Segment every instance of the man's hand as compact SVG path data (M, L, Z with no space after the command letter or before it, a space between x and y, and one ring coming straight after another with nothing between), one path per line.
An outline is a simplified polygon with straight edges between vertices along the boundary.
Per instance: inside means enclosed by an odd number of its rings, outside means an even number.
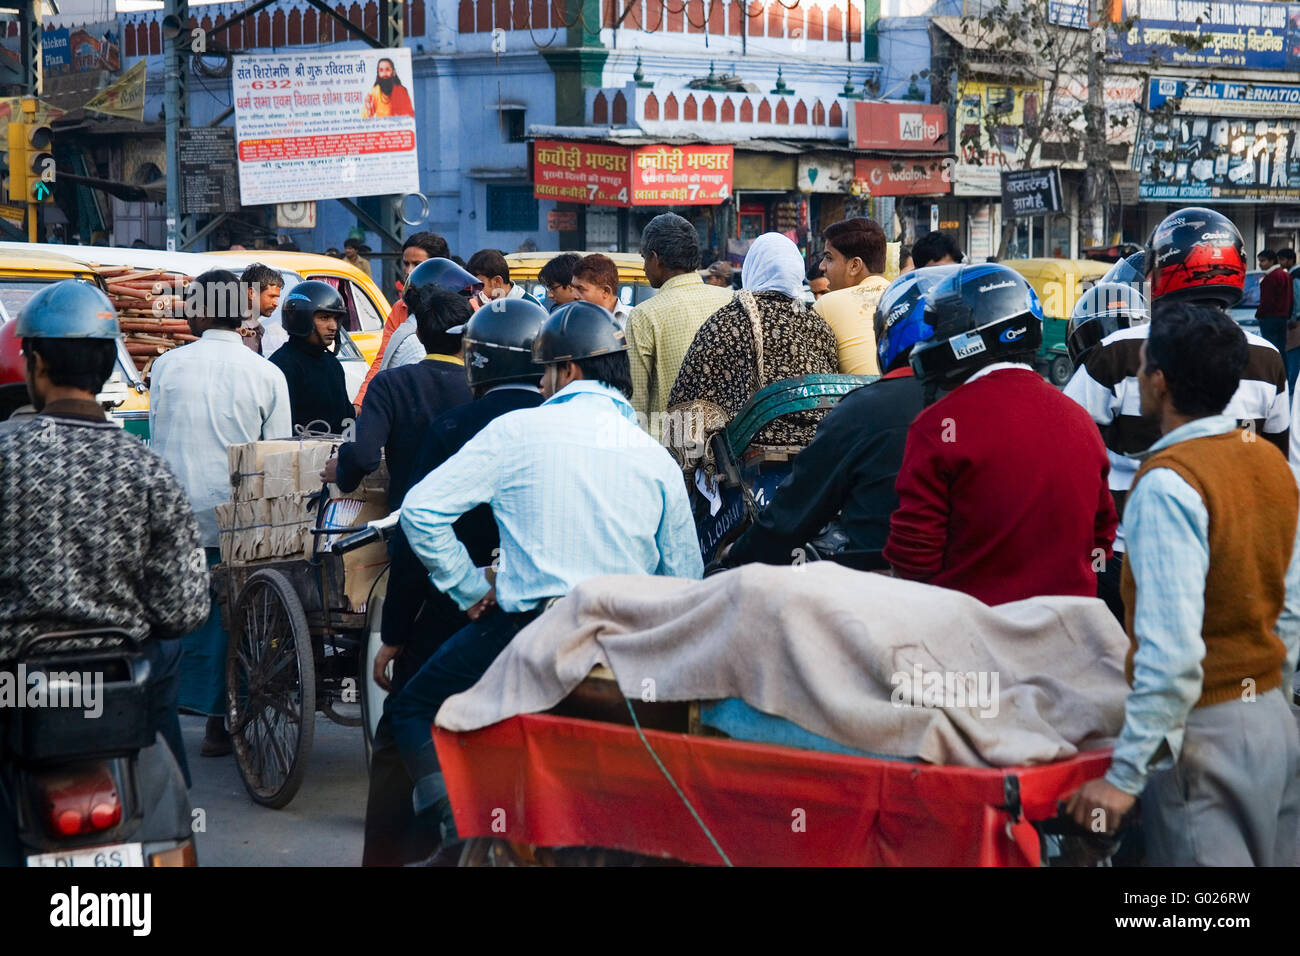
M329 483L336 483L337 476L338 458L332 457L326 463L320 474L322 481Z
M1080 826L1095 832L1114 833L1123 817L1133 806L1136 801L1135 797L1113 786L1102 777L1087 782L1070 797L1065 809ZM1095 824L1101 822L1105 830L1097 832Z
M495 588L492 588L478 603L466 610L466 614L471 621L476 621L496 605Z
M372 673L375 684L388 693L392 691L391 683L387 673L388 665L402 653L403 645L396 645L382 644L374 661Z

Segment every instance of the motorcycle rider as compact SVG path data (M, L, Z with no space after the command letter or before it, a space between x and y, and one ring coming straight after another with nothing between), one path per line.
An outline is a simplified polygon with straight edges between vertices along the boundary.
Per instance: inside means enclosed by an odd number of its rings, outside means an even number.
M537 407L542 400L539 384L544 369L532 361L532 344L548 315L543 308L523 300L509 299L496 302L474 313L464 328L464 377L475 398L444 413L427 429L410 478L416 483L446 461L493 420L512 411ZM373 680L390 693L390 701L440 646L470 621L450 598L432 586L428 574L399 529L391 543L388 595L384 608L383 645L373 665ZM413 817L411 798L413 785L394 743L387 707L377 730L370 768L370 791L367 806L363 865L394 865L428 855L415 849L405 833ZM458 519L453 528L477 567L491 565L500 542L490 507L481 504ZM390 661L394 672L390 683L386 673Z
M418 341L414 308L418 303L419 289L434 286L453 292L467 299L472 312L478 308L479 293L482 289L482 283L467 271L449 259L433 258L420 263L409 275L402 298L410 316L391 336L382 355L381 371L419 362L425 354Z
M1116 560L1108 561L1098 576L1098 593L1120 620L1124 619L1120 587L1122 556L1126 549L1122 519L1126 496L1141 463L1139 456L1161 437L1157 423L1140 415L1139 352L1150 331L1144 322L1111 330L1077 367L1063 393L1085 409L1101 431L1110 463L1109 483L1121 521L1115 533ZM1144 250L1116 263L1103 279L1104 284L1119 282L1133 286L1149 278L1149 300L1152 310L1161 301L1180 301L1231 308L1242 299L1246 266L1243 240L1231 220L1208 208L1189 207L1170 214L1154 229ZM1290 419L1284 359L1274 346L1261 336L1247 332L1247 361L1237 389L1223 412L1287 452Z
M800 557L802 547L838 515L836 538L844 538L840 551L871 552L882 550L888 537L890 516L899 504L895 486L910 424L924 408L923 387L908 361L915 345L933 333L924 316L926 293L955 268L943 266L911 271L893 281L882 294L873 320L879 366L886 371L879 381L847 394L819 425L815 439L795 458L791 477L778 488L770 504L759 513L751 527L733 544L723 548L718 561L729 566L753 562L786 564Z
M545 365L541 405L497 418L407 493L400 521L413 550L429 570L433 582L467 612L472 622L447 640L393 700L393 729L415 787L416 824L454 858L455 827L445 784L429 730L444 699L473 685L519 631L584 579L605 574L660 574L699 578L703 569L690 506L678 466L665 448L639 428L630 400L631 376L625 335L607 310L590 302L573 302L551 313L533 344L533 361ZM479 569L452 531L453 522L479 504L490 504L502 540L498 571Z
M1032 363L1042 339L1042 311L1035 292L1017 272L1001 264L961 265L929 291L924 316L935 333L912 349L910 364L929 389L951 389L919 415L910 428L896 486L900 504L892 516L884 555L896 576L960 590L990 605L1044 595L1096 595L1095 559L1109 555L1117 516L1106 483L1107 463L1103 444L1088 416L1035 373ZM1050 446L1050 455L1033 453Z
M188 784L190 779L177 716L178 673L182 636L201 626L209 612L208 575L198 527L185 491L161 457L108 419L95 397L113 371L119 328L111 301L90 283L68 280L43 287L23 308L16 321L26 366L27 384L37 414L20 427L0 435L0 665L11 659L23 642L39 634L100 627L123 629L141 641L150 665L150 720L169 746Z
M317 421L325 423L332 434L342 434L348 422L353 421L354 409L348 397L344 371L333 351L339 324L348 314L347 306L338 290L324 281L310 280L295 285L284 298L281 308L282 324L290 340L270 356L270 361L282 371L288 384L293 425L297 428L304 428Z

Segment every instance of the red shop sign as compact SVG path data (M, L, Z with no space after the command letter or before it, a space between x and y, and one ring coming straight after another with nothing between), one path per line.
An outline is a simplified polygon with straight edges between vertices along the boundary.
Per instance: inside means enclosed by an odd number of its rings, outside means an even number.
M876 103L859 101L855 103L850 118L850 138L856 149L909 150L931 152L948 152L947 113L943 106L917 103Z
M534 143L534 198L566 202L624 207L651 206L715 205L727 200L732 194L734 151L732 146L672 146L658 145L635 148L543 140Z
M865 181L872 196L933 195L952 193L952 162L949 158L936 159L917 157L894 159L855 159L855 178Z

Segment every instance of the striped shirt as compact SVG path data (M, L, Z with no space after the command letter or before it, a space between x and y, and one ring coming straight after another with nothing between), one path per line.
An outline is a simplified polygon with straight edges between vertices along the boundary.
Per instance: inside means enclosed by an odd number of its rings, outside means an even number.
M627 326L633 393L632 404L643 427L650 431L653 415L665 413L669 396L684 358L701 326L713 314L732 299L731 290L705 284L697 273L692 272L668 278L655 295L632 310ZM660 429L652 432L656 438L662 438Z
M1147 323L1117 331L1106 337L1074 374L1063 393L1086 409L1100 428L1110 462L1109 486L1121 502L1132 484L1141 461L1135 456L1148 450L1160 437L1158 421L1141 417L1138 377L1140 349L1150 330ZM1285 366L1277 349L1264 338L1247 331L1248 356L1238 389L1223 412L1247 427L1253 427L1286 450L1291 414ZM1116 535L1115 550L1125 551L1122 521Z

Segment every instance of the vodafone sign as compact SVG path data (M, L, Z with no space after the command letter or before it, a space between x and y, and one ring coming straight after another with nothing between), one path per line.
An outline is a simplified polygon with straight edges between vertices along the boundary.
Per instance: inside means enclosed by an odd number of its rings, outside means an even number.
M939 195L952 193L952 166L951 161L921 157L891 159L855 159L855 178L867 182L871 196Z
M887 103L858 101L850 113L850 138L856 149L876 149L930 152L948 152L947 113L943 106L914 103Z

